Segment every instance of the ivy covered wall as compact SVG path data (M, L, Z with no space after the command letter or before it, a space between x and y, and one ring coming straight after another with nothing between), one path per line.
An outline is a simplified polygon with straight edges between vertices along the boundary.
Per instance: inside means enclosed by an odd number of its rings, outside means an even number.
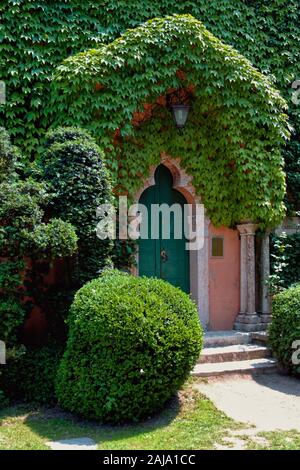
M270 75L289 103L289 113L296 133L287 147L286 154L289 206L291 211L300 207L300 145L299 140L300 126L299 107L291 101L292 90L291 85L293 81L300 78L300 44L299 33L300 15L299 0L210 0L179 1L171 0L84 0L2 0L0 6L1 31L0 38L0 80L5 80L7 88L7 104L0 107L0 124L6 127L12 136L15 144L20 145L27 156L33 157L41 147L41 141L51 122L50 116L49 87L53 70L64 58L79 51L98 46L102 42L108 43L117 37L128 28L132 28L151 18L176 13L189 13L199 19L215 35L238 50L263 72Z
M104 149L119 193L128 195L132 199L141 186L141 178L148 178L150 166L158 165L163 154L180 159L182 167L193 177L193 185L205 206L209 217L215 225L231 226L241 221L250 220L258 222L263 226L274 226L280 223L283 217L284 177L282 170L281 146L289 135L286 114L286 103L266 76L257 71L246 58L211 34L202 23L190 15L173 15L147 21L141 26L127 31L119 38L107 45L78 54L67 59L58 68L53 81L51 108L60 110L53 118L54 124L76 124L86 127L96 135ZM186 101L192 105L188 123L180 133L174 125L168 104Z

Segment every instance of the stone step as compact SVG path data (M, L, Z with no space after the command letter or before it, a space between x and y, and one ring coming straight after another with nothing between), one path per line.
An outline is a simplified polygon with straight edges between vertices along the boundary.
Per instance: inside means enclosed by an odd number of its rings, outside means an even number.
M243 323L235 322L234 325L234 329L238 331L245 331L250 333L253 332L262 331L262 332L267 330L269 325L269 323L259 323L255 324L247 323Z
M264 358L271 356L270 349L265 346L261 346L253 344L238 344L236 345L213 347L204 348L201 353L198 363L215 363L222 362L239 361Z
M266 331L259 331L251 333L251 339L253 343L258 344L267 344L268 342L268 332Z
M275 359L267 358L262 358L260 359L256 359L240 361L199 364L197 364L192 372L192 376L201 377L215 377L231 375L236 374L249 374L253 375L257 373L268 372L272 372L276 369L276 365L277 361Z
M251 337L250 333L246 332L241 332L233 330L229 330L227 331L209 331L205 333L204 338L204 348L222 346L230 346L240 344L249 344L251 341Z

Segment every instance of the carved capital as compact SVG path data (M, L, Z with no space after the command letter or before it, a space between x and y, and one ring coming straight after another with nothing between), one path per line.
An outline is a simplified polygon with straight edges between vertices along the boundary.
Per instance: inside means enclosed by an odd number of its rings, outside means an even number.
M237 228L241 236L246 235L255 235L256 232L258 228L258 224L252 223L248 222L250 223L246 223L237 225Z

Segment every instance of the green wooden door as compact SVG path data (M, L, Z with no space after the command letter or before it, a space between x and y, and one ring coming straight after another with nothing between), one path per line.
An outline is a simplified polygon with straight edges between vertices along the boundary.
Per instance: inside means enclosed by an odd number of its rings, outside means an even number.
M182 209L182 214L184 214L183 208L186 201L182 194L173 189L173 179L169 170L161 164L155 172L155 185L145 190L140 199L140 203L147 207L148 211L148 239L141 239L139 242L139 274L151 277L161 278L180 288L185 292L189 292L189 254L186 250L186 240L184 237L184 225L186 222L182 216L181 220L182 238L176 239L174 233L175 224L174 217L172 211L169 218L170 222L170 237L167 239L163 237L164 226L169 220L164 220L161 213L158 222L157 239L151 238L151 228L157 219L151 220L151 204L166 204L170 207L174 204L179 204Z

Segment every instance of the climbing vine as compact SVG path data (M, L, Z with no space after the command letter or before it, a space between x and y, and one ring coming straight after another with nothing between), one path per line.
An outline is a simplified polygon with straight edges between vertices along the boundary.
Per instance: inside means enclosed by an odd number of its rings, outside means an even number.
M0 79L6 82L7 96L6 105L0 105L0 124L8 129L15 144L20 146L24 155L34 157L38 151L42 151L42 142L46 131L51 123L49 86L54 68L70 55L112 41L118 37L128 28L134 28L151 18L174 14L191 14L202 22L216 37L233 46L264 73L269 75L288 102L290 119L296 133L287 148L285 155L288 190L288 208L291 214L295 209L300 209L300 148L299 139L300 119L299 106L291 101L293 91L291 84L300 77L300 38L299 33L300 15L299 0L209 0L181 1L167 0L98 0L6 0L0 2L1 31L0 42L1 57L0 66Z
M148 175L150 165L158 164L162 154L166 153L181 160L181 164L193 178L193 183L215 225L231 225L242 220L255 220L264 225L275 225L283 218L284 176L282 168L281 146L289 134L287 126L286 104L267 77L258 72L242 55L216 38L197 20L190 15L176 16L154 19L135 29L127 31L122 37L109 44L68 58L58 69L53 87L53 107L60 110L53 119L57 125L63 120L68 125L79 121L81 126L89 128L98 138L104 148L119 191L133 197L141 185L141 178ZM184 94L177 99L187 99L192 102L192 110L187 126L180 134L175 127L167 105L168 101L176 99L176 89Z

